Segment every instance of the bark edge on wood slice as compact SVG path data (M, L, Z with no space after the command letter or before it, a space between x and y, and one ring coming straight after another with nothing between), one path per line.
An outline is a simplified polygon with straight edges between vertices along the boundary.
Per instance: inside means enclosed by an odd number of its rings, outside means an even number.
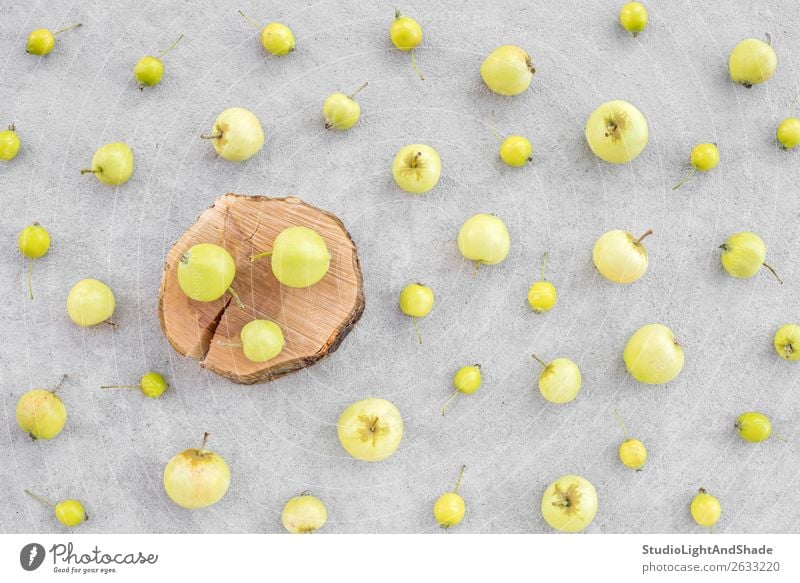
M158 315L164 335L179 354L199 360L201 366L237 383L250 384L268 381L309 366L334 352L361 316L364 309L363 281L356 246L342 222L332 213L310 205L295 197L277 198L229 193L218 198L178 240L169 250L163 269L158 298ZM250 255L270 249L277 234L289 226L304 226L314 229L324 238L331 256L330 269L322 280L309 288L297 289L281 285L273 275L269 257L251 263ZM232 287L239 295L244 306L244 310L227 294L213 302L199 302L189 299L179 287L176 270L181 254L192 246L202 242L219 244L228 250L235 259L237 271ZM229 346L239 342L239 333L243 325L256 318L273 320L282 328L285 340L284 352L266 363L253 363L245 357L240 347Z

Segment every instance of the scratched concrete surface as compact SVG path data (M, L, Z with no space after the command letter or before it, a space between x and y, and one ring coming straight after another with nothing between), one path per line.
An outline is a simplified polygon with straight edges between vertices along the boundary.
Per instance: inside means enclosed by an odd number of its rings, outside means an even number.
M799 153L778 150L773 132L799 93L800 15L794 1L650 2L651 23L644 34L634 40L616 24L620 1L405 1L401 8L421 21L427 38L417 55L424 82L387 40L395 2L315 1L89 1L7 1L0 3L0 123L15 122L24 145L16 160L0 164L3 302L0 306L0 532L63 532L50 513L22 493L26 487L52 498L82 499L92 517L78 532L281 532L280 511L287 498L309 489L329 505L328 533L439 532L430 512L437 496L451 488L461 464L468 465L461 491L469 507L463 524L450 532L550 532L538 509L545 485L564 473L580 473L595 484L601 504L590 533L697 532L687 508L699 485L718 495L724 509L718 533L799 532L799 365L779 360L770 346L773 332L781 323L800 320ZM170 245L218 195L228 192L297 196L341 216L360 249L367 305L362 319L332 358L304 371L265 385L238 387L175 353L164 339L155 313L162 262ZM220 504L189 512L173 505L160 485L163 467L173 454L196 443L204 430L232 470L232 487ZM347 457L336 437L337 414L350 402L368 396L389 397L403 413L407 432L395 457L368 465ZM650 123L650 146L631 165L610 166L591 156L583 137L583 123L597 105L611 99L627 99L639 107ZM648 322L664 322L676 332L687 353L684 373L666 386L642 387L626 374L620 355L630 333ZM599 277L590 260L595 237L612 228L656 231L647 241L651 262L647 275L637 284L621 288ZM198 136L222 109L236 105L254 110L268 137L264 151L245 164L226 163ZM33 442L17 428L13 413L19 396L30 388L52 385L65 372L71 376L61 393L70 413L65 431L51 442ZM460 223L476 212L494 212L506 221L513 241L508 260L476 274L454 245ZM519 44L531 53L538 71L529 92L503 99L485 89L477 72L484 55L500 44ZM720 269L718 244L740 229L760 232L786 284L780 285L765 272L748 281L732 280ZM78 329L66 317L64 303L71 284L84 277L101 278L116 291L118 328ZM397 148L416 141L432 144L444 160L438 188L418 198L403 193L392 182L390 165ZM780 61L774 79L749 91L728 81L727 56L739 39L770 33ZM571 357L583 370L584 388L574 404L548 406L538 395L533 351L546 358ZM137 159L133 179L116 190L78 173L100 144L120 140L132 145ZM324 131L320 105L329 92L354 89L364 81L362 121L347 134ZM35 300L28 299L15 234L34 219L44 224L54 237L51 252L33 266ZM423 345L395 305L402 285L418 279L435 288L437 307L421 324ZM260 21L279 20L294 28L299 49L286 58L269 58L260 47L258 33L235 12L238 7ZM502 166L488 121L493 110L498 131L530 136L535 162L521 170ZM167 58L163 85L140 93L131 75L135 60L168 46L180 32L187 37ZM531 313L524 298L545 250L550 252L548 275L560 292L556 309L541 317ZM788 442L745 443L733 432L733 419L744 410L763 410ZM673 192L693 144L718 142L722 158L718 168ZM646 443L651 457L642 473L622 468L615 453L623 435L611 412L623 414L630 432ZM484 366L484 387L440 414L455 369L478 361ZM172 388L153 402L134 392L103 392L100 384L132 381L150 369L164 372ZM42 60L24 53L25 36L34 28L78 22L85 27L62 35L53 53Z

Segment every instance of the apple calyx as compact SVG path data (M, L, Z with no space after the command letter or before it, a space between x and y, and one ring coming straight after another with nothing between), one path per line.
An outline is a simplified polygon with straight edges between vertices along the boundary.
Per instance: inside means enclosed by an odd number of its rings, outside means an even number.
M642 241L642 240L651 235L654 233L653 229L649 229L638 238L633 241L634 245L640 245Z
M622 136L622 132L626 130L629 123L629 119L627 113L623 112L615 112L606 117L605 121L606 127L605 137L611 137L613 142L620 140Z
M578 489L578 485L574 482L566 490L562 490L557 484L555 487L555 495L558 500L553 501L551 505L563 508L567 514L571 514L577 512L577 506L580 501L581 495Z
M529 54L525 53L525 60L526 66L529 71L532 75L536 73L536 70L533 64L532 59Z
M387 432L387 428L379 424L380 419L379 416L370 416L363 414L359 416L359 420L366 426L359 428L359 432L361 435L361 439L365 442L371 440L374 447L377 442L377 438Z

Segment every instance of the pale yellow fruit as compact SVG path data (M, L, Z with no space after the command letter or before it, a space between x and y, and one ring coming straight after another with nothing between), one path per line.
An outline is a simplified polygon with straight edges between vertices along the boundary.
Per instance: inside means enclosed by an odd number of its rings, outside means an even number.
M368 398L354 403L347 407L340 416L338 422L338 437L344 449L352 456L360 460L374 462L384 460L393 454L397 449L403 436L404 426L401 414L395 405L386 399L378 398Z
M518 95L529 88L535 70L530 55L518 46L504 45L491 52L482 63L480 70L481 76L486 85L497 94L508 96Z
M642 241L652 230L637 238L631 232L620 230L613 230L605 233L597 239L593 248L593 261L599 272L607 279L616 283L630 284L641 278L646 272L649 262L648 252Z
M598 498L597 493L593 485L583 477L575 475L565 475L548 486L543 495L541 506L542 515L548 524L553 528L560 531L572 533L581 531L591 524L595 517L598 509Z
M588 119L585 128L585 135L590 148L597 156L605 161L616 164L621 164L629 162L636 158L645 148L649 139L649 133L647 121L640 111L628 102L618 100L607 102L595 109Z
M672 331L666 326L662 324L649 324L636 331L629 340L624 350L623 356L628 372L637 380L646 384L663 384L672 380L680 373L684 366L685 358L683 349L676 339Z

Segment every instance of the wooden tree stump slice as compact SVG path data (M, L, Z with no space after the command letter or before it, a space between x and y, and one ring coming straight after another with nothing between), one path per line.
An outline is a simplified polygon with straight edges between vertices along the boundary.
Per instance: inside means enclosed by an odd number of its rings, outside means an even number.
M237 383L250 384L268 381L311 365L333 352L358 320L364 309L363 281L356 247L344 225L335 215L307 204L296 198L274 198L238 195L229 193L217 199L180 238L169 251L163 271L159 293L158 312L164 334L178 353L199 360L202 366ZM290 226L304 226L314 229L323 237L331 254L330 269L322 280L309 288L300 289L282 286L273 275L269 256L251 263L250 256L270 248L279 232ZM180 289L177 278L177 268L181 255L193 245L206 242L221 245L235 258L237 272L232 287L240 296L244 309L227 294L213 302L199 302L189 299ZM285 345L282 353L266 363L256 363L247 359L240 347L230 346L239 343L240 328L254 319L274 320L283 330Z

